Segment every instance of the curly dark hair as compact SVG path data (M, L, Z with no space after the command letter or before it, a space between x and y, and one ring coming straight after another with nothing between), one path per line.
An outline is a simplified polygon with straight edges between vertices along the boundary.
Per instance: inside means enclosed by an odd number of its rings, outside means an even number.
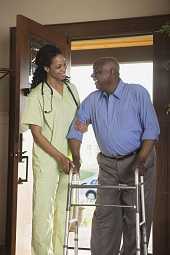
M47 44L41 48L40 49L37 53L35 61L35 63L37 66L34 73L33 72L33 76L31 84L31 88L35 88L39 83L44 82L46 81L47 77L46 71L44 69L45 65L47 67L49 67L52 61L52 59L58 55L62 54L61 50L57 47L56 46Z

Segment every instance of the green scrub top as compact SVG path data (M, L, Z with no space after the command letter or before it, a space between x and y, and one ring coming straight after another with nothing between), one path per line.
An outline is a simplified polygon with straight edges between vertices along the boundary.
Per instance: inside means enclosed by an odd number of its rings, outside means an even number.
M53 146L62 153L66 156L69 156L69 152L68 143L66 137L68 131L76 112L77 108L72 96L65 84L64 83L63 95L59 94L54 88L53 91L53 96L51 96L51 91L49 87L44 82L43 91L44 97L42 94L42 82L38 86L31 90L31 92L26 99L26 106L22 116L21 125L21 130L26 131L31 123L32 124L42 127L42 133ZM40 169L52 167L58 168L56 160L44 151L34 142L33 151L33 167L40 168ZM78 103L79 103L79 97L76 89L73 84L69 84L70 87ZM51 110L51 102L52 104L52 112L46 113ZM52 102L50 101L52 97Z

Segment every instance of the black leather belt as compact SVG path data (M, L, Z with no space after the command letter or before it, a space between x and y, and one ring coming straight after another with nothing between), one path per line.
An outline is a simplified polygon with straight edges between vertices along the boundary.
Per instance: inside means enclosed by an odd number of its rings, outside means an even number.
M125 159L129 157L138 153L140 149L139 149L135 151L125 155L119 155L113 156L115 155L111 156L108 156L104 154L101 152L101 155L105 157L110 159L121 160Z

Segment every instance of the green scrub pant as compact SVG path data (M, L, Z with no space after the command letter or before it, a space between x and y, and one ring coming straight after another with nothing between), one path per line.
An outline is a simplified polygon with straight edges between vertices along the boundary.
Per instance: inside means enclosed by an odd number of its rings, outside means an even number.
M34 170L33 196L33 208L32 231L32 255L63 255L63 250L64 236L66 209L67 189L68 183L68 176L61 172L56 169L52 169L49 167L45 170L41 171L40 169L35 167Z

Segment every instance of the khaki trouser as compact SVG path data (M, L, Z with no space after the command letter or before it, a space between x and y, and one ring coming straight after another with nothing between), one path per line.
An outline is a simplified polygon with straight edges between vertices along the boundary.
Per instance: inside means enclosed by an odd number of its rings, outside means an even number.
M121 238L123 232L123 245L121 254L126 255L136 255L136 234L135 230L136 226L135 210L131 208L102 207L97 207L93 215L91 239L91 249L92 255L118 255L120 247ZM114 185L123 184L134 185L134 171L132 171L132 167L135 160L136 154L122 160L116 160L104 157L100 152L98 155L99 172L98 183L102 185ZM145 197L146 218L147 230L147 238L149 239L155 196L155 152L153 149L148 158L146 164L147 171L144 177ZM119 204L130 205L134 204L136 191L130 190L126 190L122 191L114 189L99 189L97 192L97 203L106 204Z

